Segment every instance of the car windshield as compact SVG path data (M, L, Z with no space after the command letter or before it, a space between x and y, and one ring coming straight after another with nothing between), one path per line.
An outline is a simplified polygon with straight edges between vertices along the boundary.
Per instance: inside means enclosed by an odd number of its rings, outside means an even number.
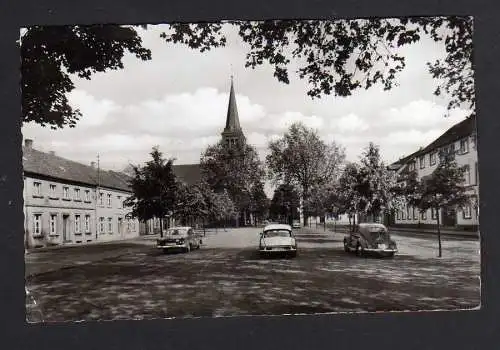
M372 239L376 239L379 238L383 239L387 236L387 232L384 228L380 227L368 227L367 230L369 232Z
M267 238L272 237L290 237L291 235L291 233L289 231L285 230L271 230L273 231L268 231L264 232L263 237Z
M188 230L182 229L170 229L167 231L167 235L172 236L178 236L185 235L187 231Z

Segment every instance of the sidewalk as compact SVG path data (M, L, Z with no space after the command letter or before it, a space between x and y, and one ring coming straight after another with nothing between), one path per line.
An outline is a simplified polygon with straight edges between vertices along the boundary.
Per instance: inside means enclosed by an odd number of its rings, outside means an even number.
M428 228L415 228L397 227L393 227L389 226L388 228L391 233L403 235L416 235L437 236L437 230ZM337 226L335 233L331 227L327 227L325 232L323 225L317 227L317 229L314 224L311 227L307 226L301 228L299 232L307 233L322 234L334 233L337 234L348 234L348 226ZM441 235L445 236L461 238L479 238L479 232L475 231L464 231L445 229L440 229Z

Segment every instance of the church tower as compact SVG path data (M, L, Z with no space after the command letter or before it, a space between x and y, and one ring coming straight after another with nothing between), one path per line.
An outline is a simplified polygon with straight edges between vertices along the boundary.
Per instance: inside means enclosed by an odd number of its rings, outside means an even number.
M241 144L245 141L245 137L242 130L239 122L239 118L237 108L235 95L233 83L233 78L231 75L231 83L229 101L226 120L226 124L224 129L221 134L224 145L231 147L237 144Z

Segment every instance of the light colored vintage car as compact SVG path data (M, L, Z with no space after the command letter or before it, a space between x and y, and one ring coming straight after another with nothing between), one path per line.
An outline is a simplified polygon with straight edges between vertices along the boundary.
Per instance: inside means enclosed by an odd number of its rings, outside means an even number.
M172 250L182 250L185 252L189 252L194 249L199 249L202 244L202 240L200 236L196 233L192 227L174 227L165 231L165 234L163 238L157 239L157 248L161 249L165 252Z
M294 220L292 225L293 227L293 229L299 229L301 228L301 224L299 220Z
M293 234L291 226L283 224L272 224L267 226L266 226L260 234L259 245L259 252L261 256L273 254L284 254L291 257L295 257L298 249L296 239Z
M358 256L362 256L367 253L385 257L393 257L397 250L397 246L395 241L391 239L389 231L385 225L377 223L360 223L355 229L355 230L344 237L344 250L347 252L355 252Z

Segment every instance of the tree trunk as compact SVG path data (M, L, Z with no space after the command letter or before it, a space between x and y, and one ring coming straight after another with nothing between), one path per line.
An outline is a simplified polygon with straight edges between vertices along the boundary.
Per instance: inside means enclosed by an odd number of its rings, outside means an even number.
M440 224L440 215L439 208L436 208L437 225L438 243L438 248L439 252L438 253L438 257L442 257L442 248L441 241Z
M158 218L160 219L160 237L163 238L163 219L162 217Z

